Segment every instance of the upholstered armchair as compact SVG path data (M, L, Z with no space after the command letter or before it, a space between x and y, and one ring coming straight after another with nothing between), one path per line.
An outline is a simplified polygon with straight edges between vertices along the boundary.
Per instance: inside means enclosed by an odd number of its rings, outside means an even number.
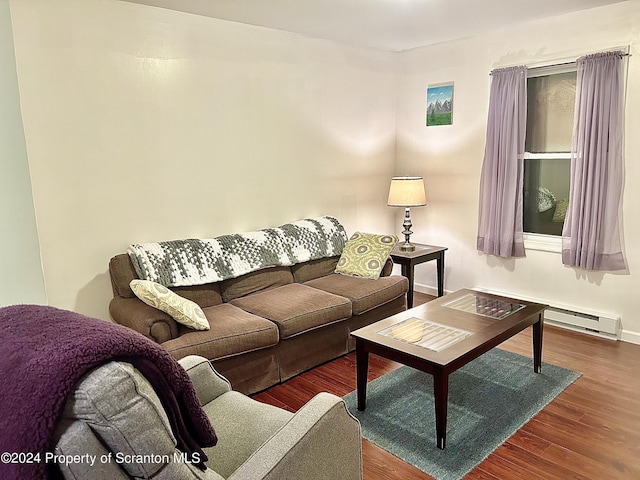
M147 379L128 363L112 361L93 370L82 378L66 405L64 417L57 429L54 449L57 465L64 477L70 479L125 479L129 478L239 480L263 479L282 480L357 480L362 478L360 426L339 397L326 393L315 396L295 414L254 400L232 389L228 381L217 373L207 359L196 356L188 356L179 361L191 378L199 399L217 434L218 442L216 446L204 449L207 456L206 471L197 467L176 448L177 443L170 427L166 412Z

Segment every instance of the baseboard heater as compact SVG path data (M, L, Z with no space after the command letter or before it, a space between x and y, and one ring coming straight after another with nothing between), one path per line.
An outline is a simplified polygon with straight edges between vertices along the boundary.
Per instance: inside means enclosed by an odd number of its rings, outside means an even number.
M620 339L621 325L621 321L620 317L612 314L606 314L579 309L562 305L553 305L539 299L525 298L516 294L501 293L487 289L479 288L478 290L489 293L541 303L550 305L545 311L545 324L552 325L601 337L616 340Z

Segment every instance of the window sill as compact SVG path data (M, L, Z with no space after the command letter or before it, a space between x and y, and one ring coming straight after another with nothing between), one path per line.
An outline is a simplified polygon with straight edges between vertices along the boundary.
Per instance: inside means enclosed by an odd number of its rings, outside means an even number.
M526 233L528 234L524 234L524 243L525 249L551 252L556 253L562 253L562 237L558 236Z

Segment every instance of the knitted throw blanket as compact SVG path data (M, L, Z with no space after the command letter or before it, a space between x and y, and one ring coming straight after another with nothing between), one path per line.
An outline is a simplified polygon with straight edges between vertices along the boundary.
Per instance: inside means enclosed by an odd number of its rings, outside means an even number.
M236 277L268 267L277 266L290 266L301 262L340 255L348 238L344 228L336 218L325 216L311 219L307 219L273 228L269 228L253 232L221 236L213 239L193 239L129 245L128 252L139 278L154 281L168 287L207 284Z
M31 305L19 305L0 308L0 413L0 452L29 454L32 461L0 462L0 479L46 479L49 465L45 462L46 452L53 452L52 438L68 397L81 377L95 367L112 360L125 361L138 369L153 386L165 409L180 450L190 455L194 452L201 453L200 458L206 460L202 447L214 446L217 440L215 432L201 406L187 372L162 347L129 328L76 313L51 307Z

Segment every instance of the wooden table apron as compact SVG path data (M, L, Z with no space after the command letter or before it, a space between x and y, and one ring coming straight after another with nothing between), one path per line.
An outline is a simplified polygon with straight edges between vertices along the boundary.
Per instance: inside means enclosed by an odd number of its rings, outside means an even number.
M378 335L375 339L365 338L359 332L366 330L368 335L412 316L424 315L430 311L425 308L428 304L406 311L353 332L356 342L357 409L363 411L366 407L366 394L368 371L368 362L370 353L398 362L432 375L434 380L434 397L435 405L437 448L445 449L446 439L447 405L449 375L471 361L528 327L533 326L533 355L534 371L540 374L542 359L543 316L546 305L514 300L526 305L525 309L502 320L498 320L486 328L479 330L469 337L446 349L443 361L434 361L424 357L423 348ZM494 335L491 330L501 330ZM458 292L472 292L466 290Z

